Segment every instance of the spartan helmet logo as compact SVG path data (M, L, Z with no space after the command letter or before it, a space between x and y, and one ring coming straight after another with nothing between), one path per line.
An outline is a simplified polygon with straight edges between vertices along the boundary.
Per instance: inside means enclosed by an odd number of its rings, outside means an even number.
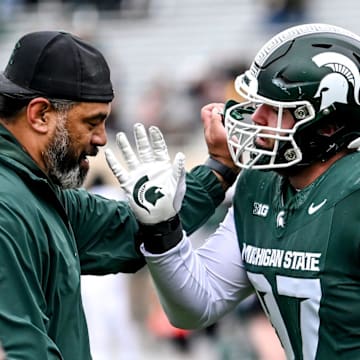
M349 83L353 84L355 102L359 105L360 74L358 68L352 60L341 54L333 52L325 52L317 55L312 58L313 62L319 67L325 66L330 68L334 71L327 75L322 79L314 97L316 98L322 96L321 101L320 110L328 107L335 102L338 102L348 104L347 97L349 89Z
M156 186L149 186L148 184L149 180L148 176L145 175L138 180L134 187L133 192L133 198L135 203L149 213L150 213L149 209L146 205L152 204L154 207L158 200L165 195L161 192L161 188Z

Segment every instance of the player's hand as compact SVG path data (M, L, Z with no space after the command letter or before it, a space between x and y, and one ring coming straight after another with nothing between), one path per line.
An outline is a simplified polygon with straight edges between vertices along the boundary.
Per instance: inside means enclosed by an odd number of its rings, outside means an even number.
M228 148L227 139L225 128L223 122L223 115L224 103L212 103L205 106L201 110L201 119L203 123L205 140L208 148L208 152L211 157L219 161L230 168L234 168L236 166L233 162Z
M140 222L144 224L156 224L167 220L173 217L179 212L185 192L186 185L185 180L185 158L184 154L180 152L176 154L174 161L171 163L167 147L162 134L157 127L152 126L148 129L149 137L143 124L138 123L134 125L134 134L136 146L136 153L132 148L126 136L123 132L119 132L116 137L116 142L124 160L128 170L123 167L110 149L105 149L105 155L109 166L119 182L121 187L127 195L131 207L135 215Z

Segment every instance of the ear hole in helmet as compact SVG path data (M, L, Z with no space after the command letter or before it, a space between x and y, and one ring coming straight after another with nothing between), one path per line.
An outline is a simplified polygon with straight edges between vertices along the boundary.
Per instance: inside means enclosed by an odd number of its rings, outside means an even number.
M339 124L335 121L328 123L318 129L318 131L317 131L319 135L327 137L331 137L332 136L344 128L344 127L343 123L342 125Z
M346 139L348 129L344 123L342 118L339 118L337 112L332 112L328 115L322 117L313 123L306 124L301 130L296 133L294 137L300 148L303 155L303 160L297 165L308 165L318 160L325 161L345 147L348 142Z

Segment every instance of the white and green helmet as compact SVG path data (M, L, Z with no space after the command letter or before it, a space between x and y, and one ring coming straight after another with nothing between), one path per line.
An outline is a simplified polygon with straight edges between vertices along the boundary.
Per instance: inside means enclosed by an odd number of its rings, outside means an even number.
M225 124L230 152L236 164L242 168L265 169L276 169L308 165L317 160L325 160L345 147L354 148L360 147L360 102L359 98L360 82L360 36L339 27L325 24L306 24L287 29L275 36L263 46L256 56L249 70L235 79L235 90L246 100L241 103L230 101L225 106ZM272 128L256 125L251 122L251 115L260 104L267 104L278 109L277 127ZM263 149L256 146L254 140L261 131L263 136L275 139L275 143L272 149ZM282 129L282 115L284 110L290 110L296 121L292 129ZM332 136L325 136L318 130L331 123L337 124L337 130Z

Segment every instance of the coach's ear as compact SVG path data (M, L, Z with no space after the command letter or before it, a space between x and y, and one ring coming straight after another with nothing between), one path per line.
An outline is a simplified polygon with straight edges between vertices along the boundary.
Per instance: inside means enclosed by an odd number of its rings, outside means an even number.
M33 99L28 103L26 111L27 118L28 124L31 128L37 132L42 134L46 134L49 130L52 125L52 121L51 121L54 111L49 100L43 97L38 97Z

